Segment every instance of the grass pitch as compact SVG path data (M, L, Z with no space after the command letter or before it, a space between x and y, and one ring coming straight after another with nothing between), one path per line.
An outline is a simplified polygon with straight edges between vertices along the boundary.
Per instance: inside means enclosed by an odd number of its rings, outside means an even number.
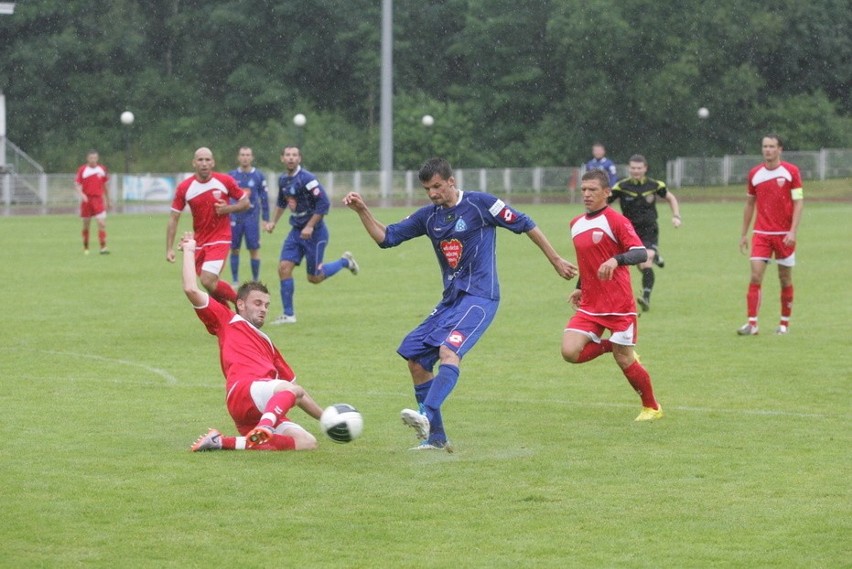
M291 417L322 438L316 453L188 452L188 445L211 425L231 434L214 337L208 336L181 292L178 267L164 261L165 215L112 215L108 221L112 256L81 255L78 219L68 216L0 219L7 297L1 347L0 495L3 507L0 554L1 567L512 567L849 567L850 544L850 324L852 320L851 203L806 203L795 272L796 299L790 335L773 336L779 310L776 268L771 266L765 279L760 337L740 338L733 331L743 323L748 262L737 250L742 203L694 203L681 194L684 222L678 231L662 222L661 249L668 265L658 272L651 312L641 316L638 347L667 415L661 422L635 424L640 403L610 357L571 367L559 358L561 330L571 311L565 300L574 284L561 281L529 239L501 231L498 251L504 300L490 331L462 364L462 376L443 413L457 453L408 452L415 438L398 420L399 409L414 404L406 367L394 352L399 341L438 302L441 285L436 263L425 239L382 252L368 238L354 214L338 206L330 216L331 252L354 251L363 270L356 278L344 272L319 286L309 285L297 268L297 325L266 328L319 404L351 402L365 417L365 435L350 445L335 445L298 409ZM524 205L566 257L574 259L566 224L580 206ZM274 317L280 309L275 266L283 233L263 237L263 278L272 285ZM410 209L389 209L376 212L383 222L397 221Z

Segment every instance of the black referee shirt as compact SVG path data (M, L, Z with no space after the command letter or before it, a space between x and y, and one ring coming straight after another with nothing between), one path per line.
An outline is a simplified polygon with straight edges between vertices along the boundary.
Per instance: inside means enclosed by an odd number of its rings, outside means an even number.
M655 224L658 217L655 203L657 197L664 198L667 194L666 183L647 177L638 180L630 178L619 180L612 189L612 194L608 199L608 204L620 199L620 206L623 214L632 222L634 226Z

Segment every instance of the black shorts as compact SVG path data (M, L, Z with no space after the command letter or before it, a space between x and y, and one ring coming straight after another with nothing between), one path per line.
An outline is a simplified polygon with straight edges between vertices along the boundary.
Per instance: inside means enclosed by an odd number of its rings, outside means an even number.
M647 249L657 250L658 245L659 231L658 225L656 222L652 224L634 225L635 230L644 245Z

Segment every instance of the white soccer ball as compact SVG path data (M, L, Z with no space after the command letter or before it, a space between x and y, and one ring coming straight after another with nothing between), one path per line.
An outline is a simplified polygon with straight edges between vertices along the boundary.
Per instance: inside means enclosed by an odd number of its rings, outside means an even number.
M296 126L301 127L302 127L306 124L307 120L305 115L301 113L297 113L293 118L293 122Z
M699 118L704 119L708 118L710 113L709 114L709 110L705 107L700 107L702 108L699 108L697 113Z
M433 126L434 122L434 117L430 115L427 114L422 117L422 124L427 127Z
M134 122L135 118L133 113L129 111L125 111L121 113L120 118L122 124L126 125L130 125Z
M352 405L340 403L332 405L326 408L323 412L320 418L320 426L324 433L333 441L339 443L346 443L351 441L360 436L363 430L363 417Z

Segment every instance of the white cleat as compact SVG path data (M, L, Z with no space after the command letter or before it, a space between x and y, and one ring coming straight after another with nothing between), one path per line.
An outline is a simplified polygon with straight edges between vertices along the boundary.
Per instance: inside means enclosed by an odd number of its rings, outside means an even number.
M776 328L775 333L777 335L784 335L788 333L788 327L784 325L780 325Z
M190 448L192 452L219 450L222 448L221 434L218 430L211 428L205 434L200 436Z
M342 258L347 260L349 264L348 268L353 275L358 275L360 268L352 253L347 251L342 254Z
M295 315L282 314L270 322L271 325L292 324L297 322Z
M417 437L422 440L426 440L428 438L430 429L430 423L428 418L415 410L409 409L403 409L401 412L401 418L403 423L408 426L415 429Z
M418 445L409 449L409 450L420 451L427 450L432 450L445 451L448 453L454 453L454 448L450 441L442 442L435 441L431 442L427 441L423 441Z
M757 325L752 325L748 323L737 329L737 334L743 336L754 335L758 335L759 330Z

